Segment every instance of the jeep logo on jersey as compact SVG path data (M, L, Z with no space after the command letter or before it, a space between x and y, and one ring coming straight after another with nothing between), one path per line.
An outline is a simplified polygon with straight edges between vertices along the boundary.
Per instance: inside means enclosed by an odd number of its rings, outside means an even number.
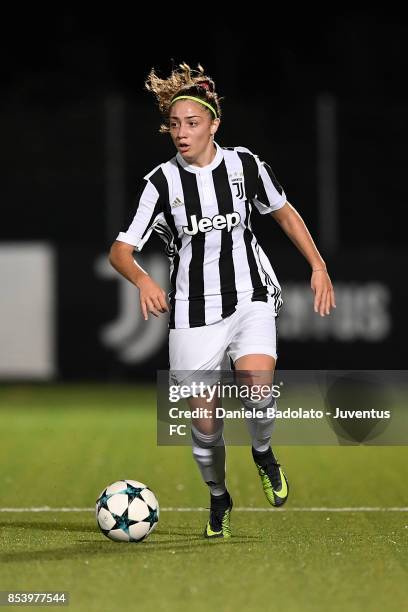
M197 221L197 215L190 215L190 224L187 226L183 226L184 232L189 235L195 235L199 232L205 233L215 229L220 230L225 229L229 232L240 222L241 218L238 212L231 213L227 213L226 215L218 214L211 219L208 217L204 217Z

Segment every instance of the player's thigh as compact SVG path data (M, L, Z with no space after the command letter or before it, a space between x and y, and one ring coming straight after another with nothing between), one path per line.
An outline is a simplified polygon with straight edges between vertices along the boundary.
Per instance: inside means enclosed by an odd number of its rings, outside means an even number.
M241 382L245 382L245 374L247 377L247 384L272 384L277 357L277 338L275 310L270 303L260 302L255 302L242 308L228 351L234 363L234 367Z
M236 373L236 379L239 384L251 386L256 385L265 385L270 386L273 382L276 360L272 356L264 354L249 354L243 356L236 360L234 365Z
M172 378L185 387L190 387L191 393L186 399L190 410L194 411L198 415L192 418L193 425L202 433L211 434L219 430L222 426L222 419L217 418L216 408L221 406L221 401L216 393L212 392L211 396L201 390L218 382L221 370L226 368L226 352L228 333L228 326L224 320L212 325L194 328L169 330L169 359Z
M171 371L179 371L194 372L198 370L212 370L219 369L224 360L227 344L228 328L224 320L212 325L182 329L171 329L169 333L169 359Z

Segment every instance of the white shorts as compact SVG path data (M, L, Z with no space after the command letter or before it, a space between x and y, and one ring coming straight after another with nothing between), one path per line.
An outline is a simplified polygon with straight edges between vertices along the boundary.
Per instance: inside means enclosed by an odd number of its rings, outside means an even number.
M194 328L171 329L169 333L169 359L171 372L196 372L202 370L213 371L230 369L229 357L234 363L238 358L250 354L267 354L277 359L277 345L276 316L273 302L249 301L240 304L232 315L213 324ZM175 375L180 385L182 376Z

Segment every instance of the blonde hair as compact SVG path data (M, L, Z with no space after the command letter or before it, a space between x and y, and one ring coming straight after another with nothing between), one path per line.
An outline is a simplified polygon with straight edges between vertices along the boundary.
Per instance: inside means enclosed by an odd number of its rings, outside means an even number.
M213 80L209 76L205 75L204 69L199 63L196 70L192 69L189 65L183 62L177 69L173 69L169 77L163 79L158 76L154 68L152 68L145 82L145 86L147 90L153 93L157 101L161 113L164 119L164 123L160 127L160 133L169 133L169 116L172 100L180 95L187 95L196 97L206 102L212 106L217 113L219 119L221 115L220 101L221 99L215 91L215 85ZM214 117L210 109L207 109L213 119Z

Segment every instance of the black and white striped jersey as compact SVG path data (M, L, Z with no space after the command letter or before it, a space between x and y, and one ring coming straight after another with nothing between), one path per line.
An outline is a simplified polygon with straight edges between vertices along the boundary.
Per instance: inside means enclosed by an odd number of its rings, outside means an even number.
M154 229L165 242L165 251L170 260L171 290L169 294L171 308L169 328L187 328L211 324L231 315L239 303L250 296L253 301L272 301L277 315L282 304L281 290L270 262L254 236L251 225L251 213L254 206L262 214L276 211L286 203L286 195L269 166L244 147L222 148L216 142L216 155L211 164L204 167L189 165L179 153L147 174L137 197L136 211L130 226L118 235L117 240L133 245L140 252Z

